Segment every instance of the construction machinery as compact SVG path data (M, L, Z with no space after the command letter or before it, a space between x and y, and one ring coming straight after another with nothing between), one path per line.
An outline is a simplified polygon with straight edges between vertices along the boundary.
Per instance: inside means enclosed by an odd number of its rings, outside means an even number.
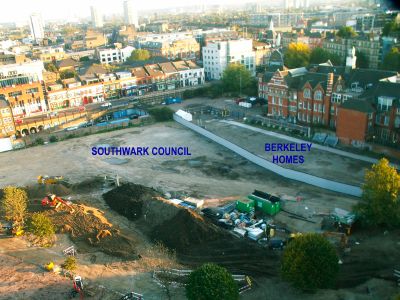
M75 211L70 202L65 200L60 197L59 197L54 194L50 194L46 196L46 197L42 199L41 204L44 207L51 207L57 209L62 206L63 206L70 210L71 214L72 213Z
M39 175L37 178L37 182L40 184L55 184L59 183L64 180L63 176L53 176L43 175Z
M73 289L71 293L71 298L75 298L78 294L81 300L84 296L83 287L83 281L81 277L82 276L75 276L73 280Z

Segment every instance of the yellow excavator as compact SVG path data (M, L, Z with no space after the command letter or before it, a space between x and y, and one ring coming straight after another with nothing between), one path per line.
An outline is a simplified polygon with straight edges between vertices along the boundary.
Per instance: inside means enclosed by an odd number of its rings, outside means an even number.
M55 184L59 183L64 180L63 176L53 176L43 175L39 175L37 178L37 182L40 184Z

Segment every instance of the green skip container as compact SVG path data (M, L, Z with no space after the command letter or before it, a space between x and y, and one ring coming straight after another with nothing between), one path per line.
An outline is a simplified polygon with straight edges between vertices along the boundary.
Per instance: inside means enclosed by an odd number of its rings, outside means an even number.
M255 204L255 209L263 212L269 215L276 215L280 210L280 202L278 201L272 201L250 194L252 195L248 195L249 200L254 200Z
M236 201L236 209L241 212L246 213L250 213L252 209L253 210L255 205L255 201L250 199L245 198Z

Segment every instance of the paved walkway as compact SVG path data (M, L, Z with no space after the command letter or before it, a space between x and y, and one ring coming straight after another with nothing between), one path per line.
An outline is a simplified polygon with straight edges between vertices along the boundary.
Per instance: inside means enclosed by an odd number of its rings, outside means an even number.
M297 143L308 143L311 141L307 141L292 137L278 133L261 129L256 127L250 126L239 122L233 121L222 120L221 122L227 123L233 125L251 130L257 132L274 137ZM338 155L355 159L375 164L379 161L377 159L366 156L356 154L337 149L313 143L313 148L333 153ZM395 164L390 164L398 169L399 169L399 166Z

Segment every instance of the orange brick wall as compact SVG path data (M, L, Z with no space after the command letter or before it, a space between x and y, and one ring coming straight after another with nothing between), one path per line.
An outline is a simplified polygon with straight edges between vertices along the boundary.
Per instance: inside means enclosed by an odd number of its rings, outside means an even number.
M368 117L367 113L341 108L339 107L338 113L337 120L336 134L342 142L349 143L354 140L357 141L365 141L368 129Z

